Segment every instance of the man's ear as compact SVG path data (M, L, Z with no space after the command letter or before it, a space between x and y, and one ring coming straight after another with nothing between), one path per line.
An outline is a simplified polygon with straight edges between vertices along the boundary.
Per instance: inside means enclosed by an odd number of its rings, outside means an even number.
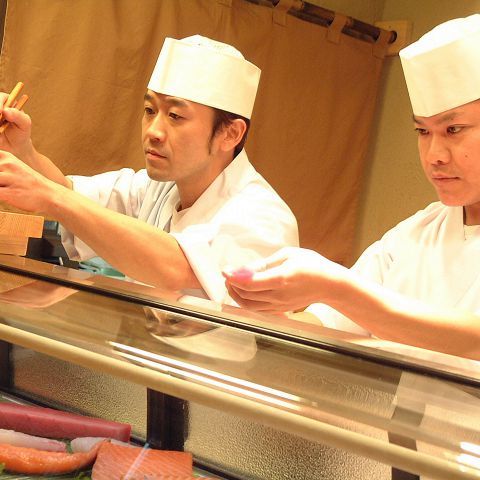
M231 123L224 127L221 133L221 139L220 148L225 151L234 150L236 146L240 143L246 131L247 127L245 121L241 119L237 118L232 121Z

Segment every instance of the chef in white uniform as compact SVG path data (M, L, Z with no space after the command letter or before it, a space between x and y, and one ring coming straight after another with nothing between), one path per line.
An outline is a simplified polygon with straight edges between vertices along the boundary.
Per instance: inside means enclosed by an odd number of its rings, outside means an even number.
M262 176L255 171L243 149L260 77L260 70L233 47L195 34L182 40L166 39L151 77L145 97L142 136L147 169L136 172L127 168L90 177L64 176L50 160L35 150L30 141L30 117L12 107L3 109L4 118L12 123L0 139L0 200L23 210L42 213L62 224L62 240L70 259L85 260L97 255L134 280L166 289L223 302L229 301L221 271L227 264L239 265L270 254L285 245L298 245L298 227L293 213ZM4 104L7 95L1 94L0 105Z
M436 189L439 200L400 223L367 249L350 270L329 261L314 251L299 249L283 249L267 259L247 265L250 275L232 268L224 272L232 296L244 307L261 311L294 311L310 305L307 311L313 314L327 327L376 336L384 339L473 359L480 360L480 15L476 14L465 18L455 19L440 25L400 52L400 56L412 105L421 161L426 176Z

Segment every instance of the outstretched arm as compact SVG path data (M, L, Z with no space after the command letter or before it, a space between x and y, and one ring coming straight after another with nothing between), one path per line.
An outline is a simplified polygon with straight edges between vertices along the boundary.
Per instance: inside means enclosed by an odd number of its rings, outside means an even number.
M344 315L379 338L478 360L480 359L480 317L472 312L439 308L401 295L366 279L310 250L287 248L260 262L256 262L239 271L228 271L224 273L230 294L241 306L249 309L271 313L276 312L298 310L312 303L325 303Z
M173 236L134 218L104 208L76 192L50 179L46 178L9 153L0 151L0 200L12 206L26 211L43 214L58 221L67 229L86 243L99 255L104 258L115 268L135 279L144 283L169 290L176 290L201 287L178 243Z
M31 140L31 119L27 114L14 108L3 108L8 95L0 92L0 111L10 125L0 136L0 200L12 206L26 211L43 214L58 221L69 231L80 238L100 256L104 258L114 267L130 277L147 284L173 291L191 288L200 288L200 284L182 250L174 237L156 228L138 220L107 209L100 206L72 190L72 183L50 159L36 151Z

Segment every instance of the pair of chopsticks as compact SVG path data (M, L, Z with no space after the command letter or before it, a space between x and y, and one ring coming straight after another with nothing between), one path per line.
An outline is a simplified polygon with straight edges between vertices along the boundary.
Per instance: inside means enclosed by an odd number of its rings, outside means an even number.
M17 98L24 85L22 82L18 82L14 88L9 95L4 105L4 108L7 107L15 108L21 110L28 99L28 96L24 94L17 101ZM3 134L10 124L9 122L2 118L3 116L0 111L0 134Z

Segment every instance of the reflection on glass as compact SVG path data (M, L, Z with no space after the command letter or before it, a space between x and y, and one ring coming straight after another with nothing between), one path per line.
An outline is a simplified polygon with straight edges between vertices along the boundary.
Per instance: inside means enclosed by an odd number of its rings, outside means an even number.
M393 358L387 353L372 357L356 355L370 351L370 347L356 347L352 344L319 336L309 329L301 330L301 323L295 324L298 328L286 323L277 330L291 333L289 339L277 337L267 329L260 333L243 330L244 325L259 327L273 325L277 319L243 316L241 310L211 311L192 305L165 304L154 307L140 296L117 298L107 295L108 291L76 289L38 280L18 287L14 295L0 296L0 336L4 333L21 338L30 333L41 340L44 350L52 339L51 355L56 356L56 346L61 345L66 356L70 351L87 359L90 365L102 370L104 362L115 369L116 375L123 376L128 362L129 381L138 374L138 382L144 385L146 368L160 386L166 375L179 379L188 401L188 392L201 392L205 395L221 392L272 407L318 424L326 424L363 435L367 439L379 439L388 446L388 431L417 443L418 451L466 469L479 469L480 413L479 389L475 384L467 385L452 375L451 383L440 379L427 369L421 374L403 370L408 363L388 363ZM229 327L217 321L223 315L230 320L239 319ZM405 419L394 415L398 406L407 412ZM323 340L319 343L301 344L305 338Z
M256 351L256 344L254 335L227 327L219 327L210 323L192 319L184 315L175 314L157 309L145 308L146 328L152 337L159 341L184 351L212 358L240 362L245 362L254 358Z
M298 397L267 387L202 368L160 355L147 352L131 347L119 344L115 342L110 342L113 347L120 351L120 355L124 358L178 377L206 385L249 398L257 400L291 410L299 410L299 407L274 397L282 397L291 401L300 401Z

